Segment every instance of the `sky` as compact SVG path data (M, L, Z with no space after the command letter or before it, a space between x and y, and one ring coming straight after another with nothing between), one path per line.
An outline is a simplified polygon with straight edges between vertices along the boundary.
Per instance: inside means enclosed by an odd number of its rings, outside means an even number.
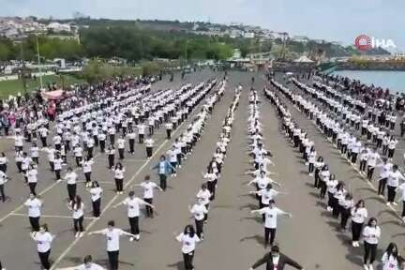
M164 19L186 21L209 21L215 23L229 23L234 22L264 27L276 31L285 31L293 35L304 35L314 39L322 39L341 42L345 45L353 45L356 37L362 33L380 39L391 39L397 47L405 49L405 32L401 30L405 25L405 0L341 0L337 1L325 0L169 0L31 0L0 0L0 16L30 16L62 18L71 18L76 11L95 18L128 19Z

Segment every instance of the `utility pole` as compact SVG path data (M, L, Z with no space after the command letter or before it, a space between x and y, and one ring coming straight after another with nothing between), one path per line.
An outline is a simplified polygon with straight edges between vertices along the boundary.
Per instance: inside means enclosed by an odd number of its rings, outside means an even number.
M21 58L22 64L21 73L21 77L23 85L24 93L27 94L27 90L26 75L25 61L24 56L24 43L25 42L21 41Z
M37 54L38 64L40 76L39 75L40 79L40 86L42 90L43 88L42 71L40 59L39 43L38 36L37 34L36 36L36 40Z

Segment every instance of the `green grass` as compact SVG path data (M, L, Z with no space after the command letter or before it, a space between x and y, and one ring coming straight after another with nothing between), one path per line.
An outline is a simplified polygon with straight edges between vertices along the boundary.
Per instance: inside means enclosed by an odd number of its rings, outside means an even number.
M22 80L18 80L4 81L0 81L0 98L8 98L9 95L14 95L15 97L19 91L23 96L24 92ZM61 78L55 75L48 75L43 77L43 84L45 88L49 82L51 84L56 83L60 86L62 85ZM85 83L85 81L70 75L63 75L65 87L66 87L72 84L79 83ZM35 80L31 79L27 81L27 91L38 89L40 86L40 81L39 77Z

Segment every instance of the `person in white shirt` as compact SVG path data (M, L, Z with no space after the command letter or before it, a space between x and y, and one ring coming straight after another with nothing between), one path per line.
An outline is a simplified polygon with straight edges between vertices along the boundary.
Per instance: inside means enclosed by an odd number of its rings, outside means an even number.
M5 173L7 172L7 168L8 160L4 152L3 151L0 155L0 171L4 172Z
M41 263L43 269L45 270L49 270L51 266L49 260L49 258L51 250L51 244L55 237L49 233L47 224L42 224L40 228L39 232L35 232L31 233L31 237L37 244L37 249L38 253Z
M401 214L403 222L405 223L405 183L402 183L397 189L398 193L399 191L401 195L400 197L400 201L401 199L403 204L402 216Z
M129 141L129 153L133 155L134 155L135 151L135 144L136 134L132 128L130 128L128 134L126 136L128 137Z
M145 134L146 126L144 123L140 123L137 127L138 131L139 144L143 144Z
M176 238L178 242L182 243L182 248L181 250L183 255L184 265L184 269L187 270L192 270L194 269L193 262L195 251L196 244L200 242L200 238L196 235L194 228L192 225L187 225L185 228L183 233L179 234Z
M36 165L30 165L26 173L27 181L30 191L30 193L36 196L36 187L38 180L38 176L37 178L38 172L36 168Z
M73 213L73 219L75 235L75 238L79 238L83 236L84 228L83 224L84 218L84 212L85 206L80 196L76 195L73 200L68 203L68 209L72 211Z
M116 186L117 194L123 194L123 185L125 169L121 163L119 162L118 162L115 167L113 171L114 171L114 177Z
M90 187L91 185L91 180L92 166L94 162L93 159L88 159L88 158L82 163L82 167L84 175L85 175L86 187Z
M0 195L2 199L2 202L5 202L6 201L6 197L4 189L4 185L8 180L8 178L6 174L2 171L0 171Z
M264 235L265 240L264 244L266 248L269 243L272 246L274 242L276 234L277 224L277 220L279 215L283 215L287 216L292 217L291 213L285 212L275 206L275 204L274 200L270 200L269 202L269 206L256 210L251 211L252 215L257 213L262 215L265 214L265 218L264 225L265 230Z
M68 193L69 201L73 201L76 195L77 186L76 181L77 183L77 174L69 167L68 169L67 167L67 172L64 178L67 184L67 189Z
M154 214L153 207L148 206L153 204L154 190L155 189L159 189L157 190L163 191L163 189L158 185L150 180L150 176L146 175L143 182L139 185L135 185L135 187L138 186L143 188L143 200L149 204L147 205L146 206L146 216L149 217L153 218Z
M169 141L171 138L171 136L173 128L173 124L171 122L167 122L165 125L167 138Z
M387 187L388 191L387 201L387 205L398 205L395 201L396 194L396 190L399 186L400 184L400 180L405 181L405 177L402 175L398 169L398 165L394 164L396 165L393 165L392 170L388 175Z
M40 223L41 209L43 205L41 200L38 199L35 194L30 194L29 198L27 200L24 204L28 209L28 215L30 224L33 232L38 232L40 228Z
M131 233L135 236L130 238L130 241L137 240L137 242L140 238L139 222L140 210L140 206L143 205L147 206L153 209L154 207L153 205L135 196L135 192L134 191L130 191L127 198L121 202L115 205L114 208L116 208L121 205L123 205L127 206L127 214L130 226L130 229Z
M121 229L115 227L115 221L111 220L108 223L108 228L102 230L90 232L89 231L88 235L100 234L106 236L107 244L107 251L109 262L110 270L118 270L119 262L119 244L120 236L125 235L132 237L136 237L133 234L126 232Z
M117 146L119 154L119 159L122 160L126 157L124 156L125 148L125 138L126 137L122 136L117 140Z
M145 141L146 150L147 158L151 158L153 154L153 149L154 141L149 135Z
M379 226L377 224L377 219L375 218L370 218L366 227L364 227L362 234L364 241L364 251L365 249L364 258L364 269L367 270L373 270L373 264L376 258L377 248L379 240L381 236L381 230Z
M189 210L190 212L193 216L195 220L196 229L196 233L198 237L202 240L204 240L204 236L203 227L206 213L207 214L208 214L208 210L205 205L204 203L204 199L202 198L198 198L196 203L192 206L189 206Z
M363 200L359 200L355 206L351 209L351 213L352 227L351 225L352 231L352 246L355 247L359 247L359 241L364 224L368 216L368 212L366 208L365 209L365 204Z
M99 217L101 213L100 209L101 207L101 198L103 193L103 189L102 189L97 181L93 181L91 184L91 188L90 188L89 192L91 196L92 205L93 211L93 216L95 217Z
M385 190L387 183L390 170L391 171L393 164L389 163L387 158L383 158L383 162L375 166L379 168L379 178L377 179L378 181L378 195L383 198L385 194Z
M397 246L395 243L391 242L388 246L382 257L381 261L382 263L382 270L400 270L400 260Z
M39 163L39 148L36 143L33 143L30 149L30 155L33 161L38 165Z
M370 152L367 159L367 177L369 181L372 181L373 174L376 164L377 166L377 161L380 160L380 156L377 152L377 149L374 149L374 151Z
M74 267L60 268L56 268L56 270L106 270L106 269L95 263L93 263L93 260L91 255L88 255L84 257L84 263L78 266Z
M201 188L196 195L197 199L201 199L207 210L209 210L209 206L211 195L210 191L209 191L206 183L203 183L201 186ZM208 211L204 216L204 222L206 223L208 219Z

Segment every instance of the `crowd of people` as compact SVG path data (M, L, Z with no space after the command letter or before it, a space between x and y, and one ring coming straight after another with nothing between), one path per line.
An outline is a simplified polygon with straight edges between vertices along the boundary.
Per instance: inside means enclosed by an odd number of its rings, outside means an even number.
M134 154L136 142L140 147L143 143L146 149L145 158L153 157L153 140L154 130L165 124L168 140L172 132L184 122L200 102L205 101L200 112L191 122L188 127L174 142L176 161L169 150L167 155L162 155L161 160L171 159L171 163L167 163L163 166L159 163L157 168L159 172L161 182L159 186L151 181L149 176L138 186L143 189L143 199L136 199L132 190L137 187L132 186L128 198L121 203L128 207L128 215L131 229L130 240L139 240L139 229L138 225L139 205L145 204L147 217L153 217L153 189L157 188L164 191L166 187L164 176L175 173L175 169L181 167L181 160L188 155L201 135L204 123L208 119L213 107L223 94L226 82L221 82L213 95L207 96L217 83L216 79L207 82L195 85L187 84L177 90L161 90L152 92L150 83L135 88L129 87L122 89L111 96L92 102L90 97L84 104L78 103L59 112L53 120L46 115L36 114L24 119L13 127L15 146L15 161L18 171L28 188L29 197L23 205L27 207L30 226L32 230L31 237L37 244L37 249L43 269L50 269L49 257L54 236L49 232L47 224L40 224L44 203L36 190L38 180L44 181L41 171L45 162L40 154L42 151L46 153L50 170L55 173L55 184L66 181L68 198L66 202L67 207L72 213L75 237L80 238L84 236L85 227L83 223L86 207L81 197L77 195L77 189L82 188L78 180L82 172L85 179L83 186L91 198L93 217L98 218L107 209L101 210L103 190L99 183L92 178L92 167L98 156L104 154L107 158L107 168L111 169L116 187L117 196L123 194L124 189L129 186L130 182L124 184L125 172L125 153ZM107 240L107 248L111 269L118 269L117 236L124 234L115 227L113 220L108 230L103 232L111 242ZM12 157L2 152L0 160L0 192L3 202L8 202L5 188L8 178L7 173ZM87 258L84 265L95 265ZM114 151L118 147L118 156ZM137 204L138 210L133 206ZM114 237L109 237L110 232Z
M348 226L348 220L351 219L352 247L359 247L361 239L364 247L364 269L372 270L377 254L377 250L382 234L377 218L370 216L363 199L354 200L355 194L351 193L344 181L337 180L339 176L334 175L325 158L317 154L315 143L292 117L287 105L283 100L287 100L293 104L310 119L315 120L326 136L335 137L335 142L344 156L349 153L349 160L355 164L357 158L356 153L360 153L363 147L360 140L351 139L349 148L349 138L344 137L345 130L334 133L331 125L325 128L325 122L337 121L338 128L340 123L330 112L326 113L316 104L312 103L303 96L291 90L271 78L271 87L276 90L265 89L265 94L277 108L286 137L290 140L292 145L301 153L305 163L308 167L308 175L314 178L314 186L319 192L320 200L327 200L326 210L336 219L340 218L339 227L344 233ZM399 256L398 248L395 243L390 243L382 257L381 261L384 269L401 269L404 260ZM399 182L401 177L396 165L386 166L382 164L380 169L385 170L388 183ZM367 153L366 164L371 165L369 169L377 165L379 158L377 152L366 149ZM343 119L343 123L351 125L351 121ZM302 89L303 85L295 81ZM312 91L311 96L316 95Z
M205 239L204 231L204 227L208 222L208 213L210 209L210 204L216 199L216 189L221 177L221 172L223 167L227 152L228 145L231 139L231 132L234 119L234 113L238 106L241 93L241 88L237 88L235 94L235 96L227 112L227 114L222 124L221 132L218 140L215 146L215 150L213 154L212 159L208 164L206 172L203 176L206 182L201 185L201 189L196 193L196 202L192 205L189 206L189 210L195 221L195 226L190 224L185 227L184 231L176 236L176 240L182 244L181 252L182 251L185 270L193 270L194 268L193 261L195 253L195 249L197 244Z

